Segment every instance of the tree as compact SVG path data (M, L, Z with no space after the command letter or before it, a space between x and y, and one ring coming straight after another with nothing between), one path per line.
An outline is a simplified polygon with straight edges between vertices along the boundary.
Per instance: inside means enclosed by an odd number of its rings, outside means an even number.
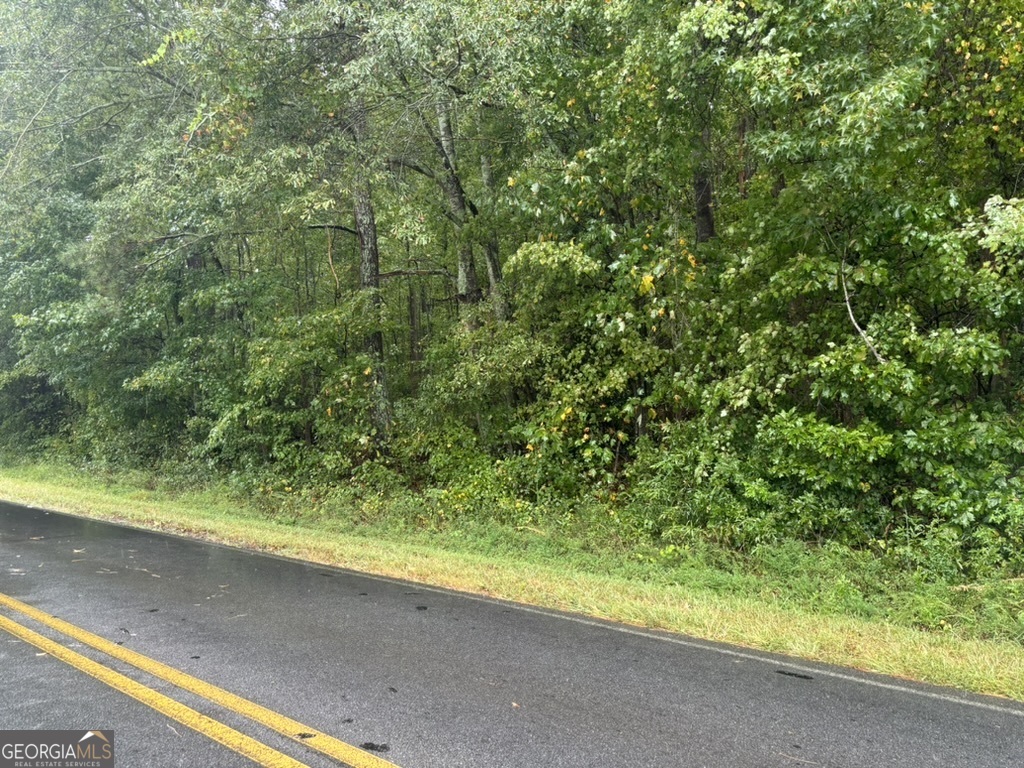
M592 492L627 500L633 524L655 536L694 524L743 547L782 535L837 539L891 553L899 541L921 541L943 569L1012 563L1024 530L1020 498L1022 321L1020 180L1024 155L1020 124L1021 0L1001 4L742 0L590 0L226 3L216 6L80 1L1 5L0 140L4 152L0 277L11 289L0 302L0 399L29 440L64 428L80 451L125 462L138 455L206 461L250 476L339 483L368 463L420 483L461 484L496 495L580 499Z

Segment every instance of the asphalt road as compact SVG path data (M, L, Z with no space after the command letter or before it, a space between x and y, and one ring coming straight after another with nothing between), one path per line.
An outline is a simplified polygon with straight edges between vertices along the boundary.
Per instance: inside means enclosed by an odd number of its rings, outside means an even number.
M1024 705L651 632L56 514L0 503L0 602L1 615L310 766L340 765L302 743L140 670L11 607L23 603L104 639L239 696L403 768L505 768L660 766L723 768L816 766L1014 768L1024 765ZM252 766L251 760L0 628L0 729L114 729L118 766Z

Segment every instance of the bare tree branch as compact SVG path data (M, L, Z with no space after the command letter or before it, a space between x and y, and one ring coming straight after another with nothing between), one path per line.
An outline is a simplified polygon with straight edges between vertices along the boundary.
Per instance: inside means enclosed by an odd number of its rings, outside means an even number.
M341 231L358 237L358 232L354 229L340 224L322 224L318 225L307 225L306 229L318 230Z
M71 74L70 70L64 74L58 82L53 85L44 98L42 103L39 108L25 126L19 136L9 153L8 159L0 173L0 183L4 180L12 165L22 141L47 106L51 97Z
M416 277L442 276L452 280L453 276L448 270L440 269L406 269L404 270L395 270L378 274L380 279L385 279L395 277L411 276Z
M843 289L844 297L849 316L854 327L857 331L880 364L885 364L886 361L874 345L868 335L859 324L854 314L851 303L845 276L846 264L844 259L841 264L840 274L841 284Z

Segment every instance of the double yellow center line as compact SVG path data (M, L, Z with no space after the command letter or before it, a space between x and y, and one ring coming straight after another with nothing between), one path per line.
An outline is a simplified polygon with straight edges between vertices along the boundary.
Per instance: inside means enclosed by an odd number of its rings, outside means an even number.
M0 607L22 614L81 643L265 726L307 747L318 751L351 768L397 768L394 764L218 687L116 644L1 593ZM307 768L302 763L87 657L77 653L0 614L0 628L190 728L269 768Z

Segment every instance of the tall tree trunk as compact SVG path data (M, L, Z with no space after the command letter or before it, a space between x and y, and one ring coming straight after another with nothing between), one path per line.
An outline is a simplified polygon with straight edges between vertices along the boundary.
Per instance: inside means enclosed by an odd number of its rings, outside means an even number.
M492 219L491 225L488 230L485 246L485 253L491 298L496 316L499 321L507 320L509 315L508 305L502 284L503 276L500 260L499 241ZM484 186L488 194L488 209L493 215L493 210L495 198L495 187L490 160L487 155L481 155L481 173Z
M410 362L414 364L423 361L422 343L423 339L422 318L423 305L420 284L412 279L407 280L408 296L409 332Z
M353 198L355 225L358 237L360 258L360 290L369 292L376 328L366 336L364 346L373 361L372 379L373 387L372 419L376 432L375 439L378 444L385 442L391 428L391 414L384 368L384 349L383 334L379 327L382 304L380 293L380 277L377 229L369 182L364 181L357 183Z
M714 199L713 170L710 127L705 126L697 140L695 155L694 188L696 229L696 242L700 244L710 240L716 236L713 206ZM710 111L707 119L710 119Z
M441 144L440 148L445 160L445 167L455 174L458 174L458 164L450 108L447 102L441 101L438 105L438 127Z
M693 185L695 206L696 244L704 243L716 237L715 221L713 208L714 198L714 159L712 143L712 127L714 123L714 103L717 86L713 74L708 80L701 79L696 83L697 92L695 103L697 107L695 117L699 132L693 137L694 147L693 151L694 165ZM699 37L697 57L708 56L711 42L701 33Z
M471 214L471 206L468 201L457 170L457 158L455 152L455 142L448 103L440 102L437 107L439 136L436 144L445 170L440 181L446 195L452 217L459 230L458 237L458 256L457 281L458 301L462 304L476 304L482 299L482 292L476 272L475 261L472 244L464 232L465 226Z
M713 184L711 176L705 169L699 167L694 176L694 191L696 203L696 242L700 244L710 240L716 236L713 208Z
M377 227L372 199L372 191L369 179L364 177L356 181L353 193L353 205L355 226L359 247L359 266L360 290L369 293L375 329L366 336L363 346L373 361L372 380L373 388L372 419L375 430L375 442L380 445L387 440L391 425L391 413L384 367L384 346L383 333L380 328L382 303L380 292L380 265ZM360 145L366 141L368 129L365 109L360 105L355 110L352 132L357 144L357 156Z
M480 302L483 296L476 270L474 253L471 243L460 237L458 263L457 279L458 301L463 304L475 304Z

